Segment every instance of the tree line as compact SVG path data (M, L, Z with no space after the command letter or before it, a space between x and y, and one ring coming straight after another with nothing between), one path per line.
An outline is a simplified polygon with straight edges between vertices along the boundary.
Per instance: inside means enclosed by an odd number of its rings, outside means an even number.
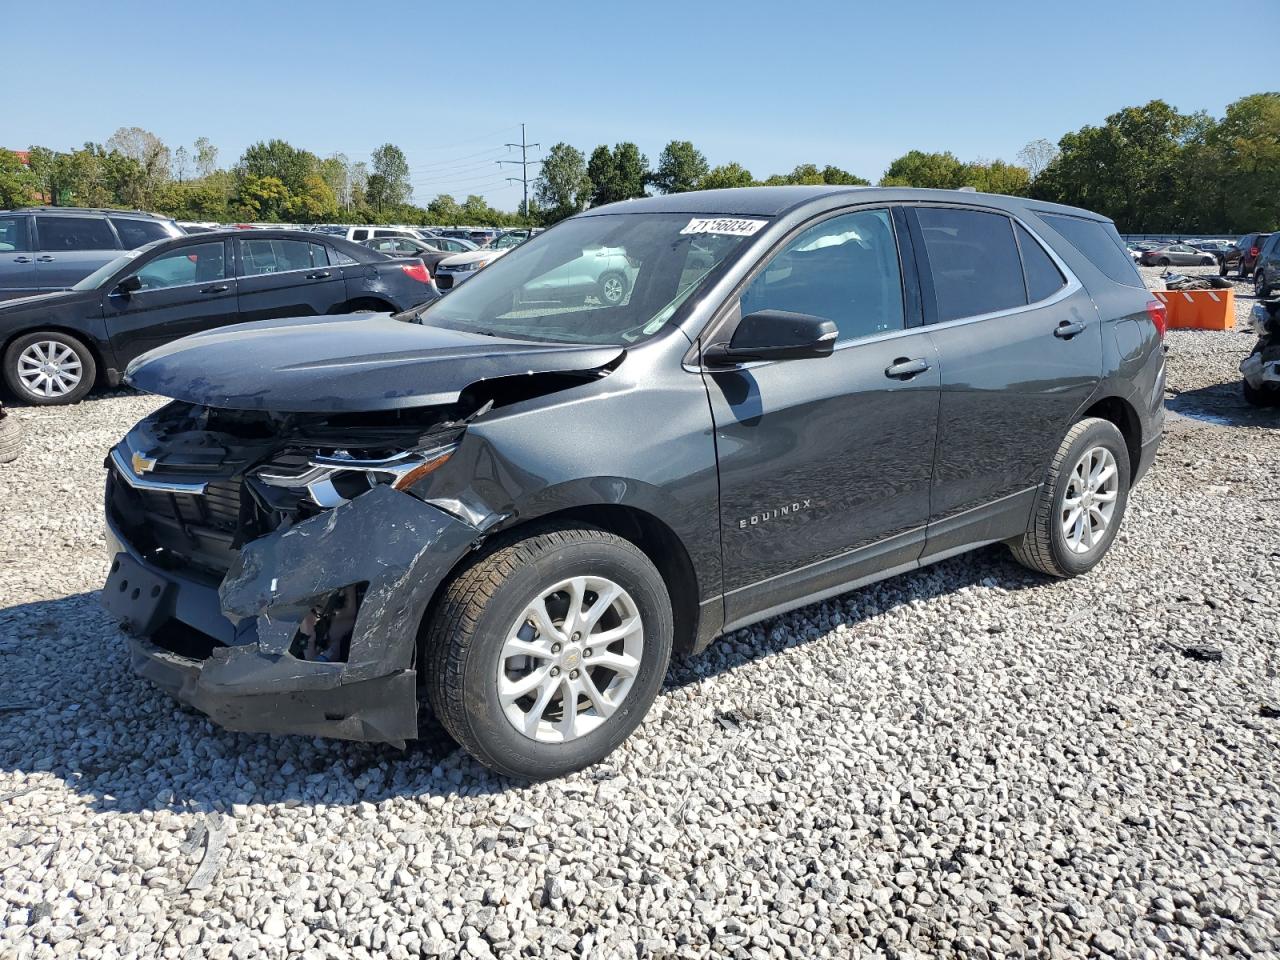
M869 185L870 181L834 164L801 163L791 171L759 179L737 161L712 166L690 140L669 141L653 165L632 141L598 145L589 154L564 142L548 150L528 210L500 211L475 194L461 202L443 193L422 207L413 203L409 165L401 149L384 143L364 162L337 153L324 158L278 139L253 144L227 170L218 166L218 149L205 138L171 151L156 135L136 127L119 129L108 141L65 153L33 145L26 165L10 151L0 150L0 208L35 202L148 209L186 220L511 225L554 222L593 206L657 193L781 184ZM1111 217L1123 233L1239 233L1280 228L1280 92L1247 95L1229 105L1220 119L1203 112L1183 113L1161 100L1123 109L1094 124L1066 134L1055 144L1041 138L1026 145L1014 160L964 160L949 152L910 150L890 163L878 184L953 189L965 187L1080 206Z

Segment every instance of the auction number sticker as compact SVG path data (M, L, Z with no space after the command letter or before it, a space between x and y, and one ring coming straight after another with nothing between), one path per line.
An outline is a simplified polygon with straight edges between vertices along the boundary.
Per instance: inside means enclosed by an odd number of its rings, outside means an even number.
M765 226L768 221L764 220L720 217L722 218L693 218L679 233L684 234L711 234L735 236L752 236Z

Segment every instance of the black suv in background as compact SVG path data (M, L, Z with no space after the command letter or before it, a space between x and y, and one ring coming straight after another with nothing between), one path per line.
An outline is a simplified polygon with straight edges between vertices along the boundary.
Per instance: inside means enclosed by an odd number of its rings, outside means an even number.
M1244 278L1252 272L1262 247L1271 234L1267 233L1249 233L1240 238L1219 256L1219 276L1226 276L1229 268L1234 264L1237 268L1237 277Z
M0 300L69 288L126 250L132 250L154 241L183 235L184 231L171 219L138 212L98 209L59 207L35 207L0 212Z
M440 296L425 265L417 258L393 259L345 239L309 232L284 230L228 230L155 241L139 249L122 253L66 291L0 302L0 362L5 383L18 398L33 404L73 403L87 394L99 376L113 386L129 361L142 352L188 334L248 321L315 315L403 310Z
M132 664L141 674L230 728L398 742L417 736L420 698L460 743L493 769L518 777L551 778L602 759L637 727L661 686L671 652L696 653L721 633L984 544L1006 542L1020 562L1052 576L1079 576L1100 562L1119 531L1131 487L1153 462L1163 425L1163 307L1146 289L1111 222L1086 211L1025 199L947 191L819 186L687 192L593 208L520 245L440 300L400 316L265 324L197 335L152 351L130 364L128 382L175 401L143 420L110 452L106 517L111 566L102 601L132 632ZM592 286L556 288L597 255L622 260L628 283L616 300Z
M1263 241L1253 268L1254 291L1257 299L1267 299L1280 289L1280 233L1274 233Z

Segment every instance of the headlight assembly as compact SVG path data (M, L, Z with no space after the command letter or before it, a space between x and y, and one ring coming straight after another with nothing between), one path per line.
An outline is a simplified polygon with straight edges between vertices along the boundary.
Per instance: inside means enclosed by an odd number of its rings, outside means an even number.
M405 490L446 463L458 446L454 443L423 450L399 452L386 457L370 459L355 457L345 450L314 454L299 468L293 470L268 463L254 471L254 476L268 486L303 492L314 505L323 508L335 507L380 484L388 485L397 490Z

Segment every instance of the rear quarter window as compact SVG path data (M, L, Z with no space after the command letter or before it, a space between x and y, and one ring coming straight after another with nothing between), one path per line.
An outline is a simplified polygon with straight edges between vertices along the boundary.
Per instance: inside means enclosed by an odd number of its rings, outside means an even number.
M115 227L125 249L134 249L156 240L167 239L170 235L164 224L156 221L127 218L111 218L111 222Z
M1105 222L1058 214L1039 213L1040 218L1061 235L1107 277L1121 284L1141 288L1145 285L1130 256L1125 250L1114 225Z

